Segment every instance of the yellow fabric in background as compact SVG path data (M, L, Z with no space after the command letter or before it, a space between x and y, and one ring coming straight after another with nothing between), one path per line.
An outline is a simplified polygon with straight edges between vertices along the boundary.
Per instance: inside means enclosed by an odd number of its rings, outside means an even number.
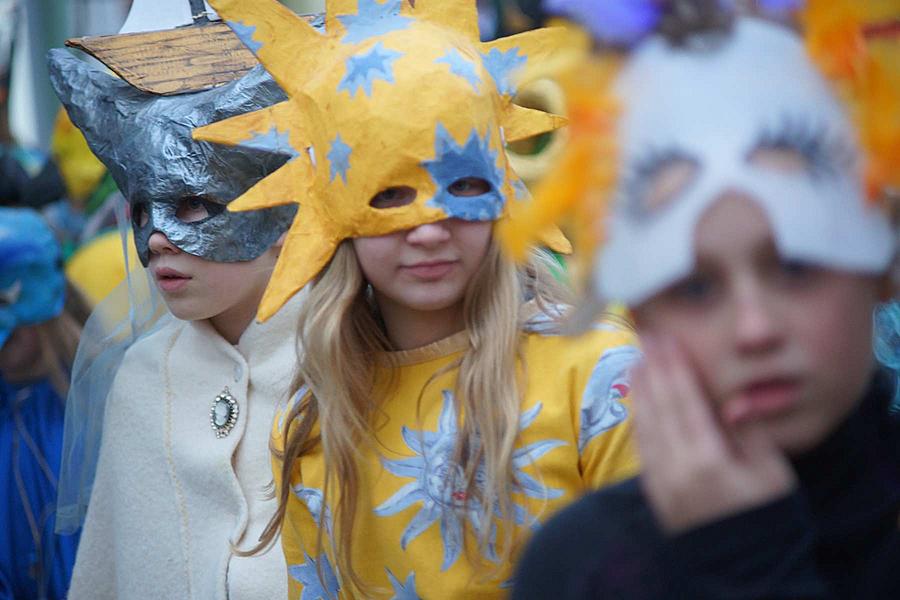
M111 231L98 236L77 250L67 262L65 268L66 277L85 296L93 307L102 300L117 286L124 280L126 274L124 257L119 231ZM140 268L140 263L134 246L132 233L128 233L128 242L129 262L135 268Z
M61 174L65 184L69 200L74 203L84 202L96 188L106 171L105 167L94 155L89 148L86 140L80 130L73 125L64 109L60 109L57 116L51 143L51 154Z
M468 342L465 331L415 351L395 353L401 365L396 371L395 386L379 417L375 443L359 447L360 489L352 539L353 564L359 575L372 587L366 598L500 598L508 596L514 565L501 565L499 575L488 581L479 579L462 546L462 534L472 552L477 552L473 529L473 515L459 509L465 490L442 485L460 468L452 462L456 424L452 398L457 369L428 380L460 357ZM624 366L638 356L632 333L610 326L574 338L526 333L522 346L528 377L513 465L521 489L512 495L523 541L528 535L530 525L542 522L586 492L636 474L638 467L627 414L630 403ZM319 448L294 465L282 542L289 568L290 598L333 597L338 582L329 532L324 532L325 555L317 554L317 524L321 516L330 531L334 498L323 507L324 460ZM274 447L283 451L283 413L276 418L273 433ZM347 580L340 581L340 598L362 597L359 592L349 592ZM278 486L282 463L274 458L273 469ZM321 563L326 585L319 581L316 567ZM420 421L417 417L417 402L421 394ZM385 380L389 371L378 374Z

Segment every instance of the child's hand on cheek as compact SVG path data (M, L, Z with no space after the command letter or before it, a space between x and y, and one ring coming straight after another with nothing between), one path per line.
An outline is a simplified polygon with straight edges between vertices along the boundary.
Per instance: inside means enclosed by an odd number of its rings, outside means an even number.
M769 440L761 422L749 422L726 430L718 420L710 402L682 351L673 342L648 340L645 346L645 361L635 370L633 392L636 433L642 464L641 486L657 518L667 533L674 534L759 506L789 493L796 485L795 476L785 456Z

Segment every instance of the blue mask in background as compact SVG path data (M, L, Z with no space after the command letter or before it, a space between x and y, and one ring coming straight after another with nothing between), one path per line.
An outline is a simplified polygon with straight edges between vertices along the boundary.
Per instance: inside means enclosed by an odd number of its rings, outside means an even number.
M65 280L61 268L61 253L57 240L43 219L34 210L19 208L0 208L0 348L4 344L14 329L23 325L39 324L57 316L62 312L65 295Z

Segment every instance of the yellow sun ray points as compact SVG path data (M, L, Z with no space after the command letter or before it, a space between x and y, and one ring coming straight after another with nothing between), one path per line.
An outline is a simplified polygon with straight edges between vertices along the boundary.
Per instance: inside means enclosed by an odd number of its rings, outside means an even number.
M504 132L507 142L513 142L558 129L566 125L569 121L565 117L542 111L523 107L513 104L508 111L503 121Z
M457 31L473 41L478 41L480 37L478 22L477 4L471 0L413 0L415 1L405 0L404 12L428 21Z
M303 73L311 73L317 63L317 51L321 36L313 27L286 7L274 0L208 0L212 6L240 39L256 56L282 88L290 95L297 92L307 78Z
M508 57L507 61L517 61L521 57L525 59L507 74L512 89L529 83L545 75L541 69L527 68L527 64L536 65L552 59L570 47L571 33L565 27L548 27L528 31L481 44L483 55L490 64L492 55ZM503 85L498 82L501 94L508 94Z
M307 222L314 216L300 209L288 233L272 276L261 301L257 315L258 321L265 322L322 270L330 260L338 244L339 240L318 223Z
M276 152L295 154L303 152L308 144L302 133L302 115L291 101L285 101L263 109L239 115L193 129L193 139L231 146L241 146Z
M301 156L287 163L273 173L258 182L237 199L228 205L228 210L235 212L240 212L293 204L301 204L308 193L309 185L313 177L311 164Z

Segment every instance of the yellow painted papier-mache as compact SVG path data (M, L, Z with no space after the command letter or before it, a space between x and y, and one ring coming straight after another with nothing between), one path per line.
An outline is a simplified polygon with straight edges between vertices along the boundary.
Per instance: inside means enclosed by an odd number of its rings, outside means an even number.
M550 131L566 124L562 117L516 105L513 99L529 61L542 61L567 42L563 29L540 29L482 44L479 39L476 3L471 0L328 0L324 22L316 28L275 1L218 0L211 3L288 94L288 100L275 106L196 129L195 138L217 143L262 148L291 148L294 158L228 206L230 210L247 210L293 203L300 206L258 313L264 321L324 268L342 239L377 236L448 218L484 221L515 219L527 204L528 192L511 167L504 149L506 143ZM417 193L412 204L387 209L371 207L370 200L383 189L410 187ZM477 177L490 183L490 191L479 196L462 198L448 193L448 187L463 177ZM540 230L538 240L556 251L569 252L569 243L553 224Z

